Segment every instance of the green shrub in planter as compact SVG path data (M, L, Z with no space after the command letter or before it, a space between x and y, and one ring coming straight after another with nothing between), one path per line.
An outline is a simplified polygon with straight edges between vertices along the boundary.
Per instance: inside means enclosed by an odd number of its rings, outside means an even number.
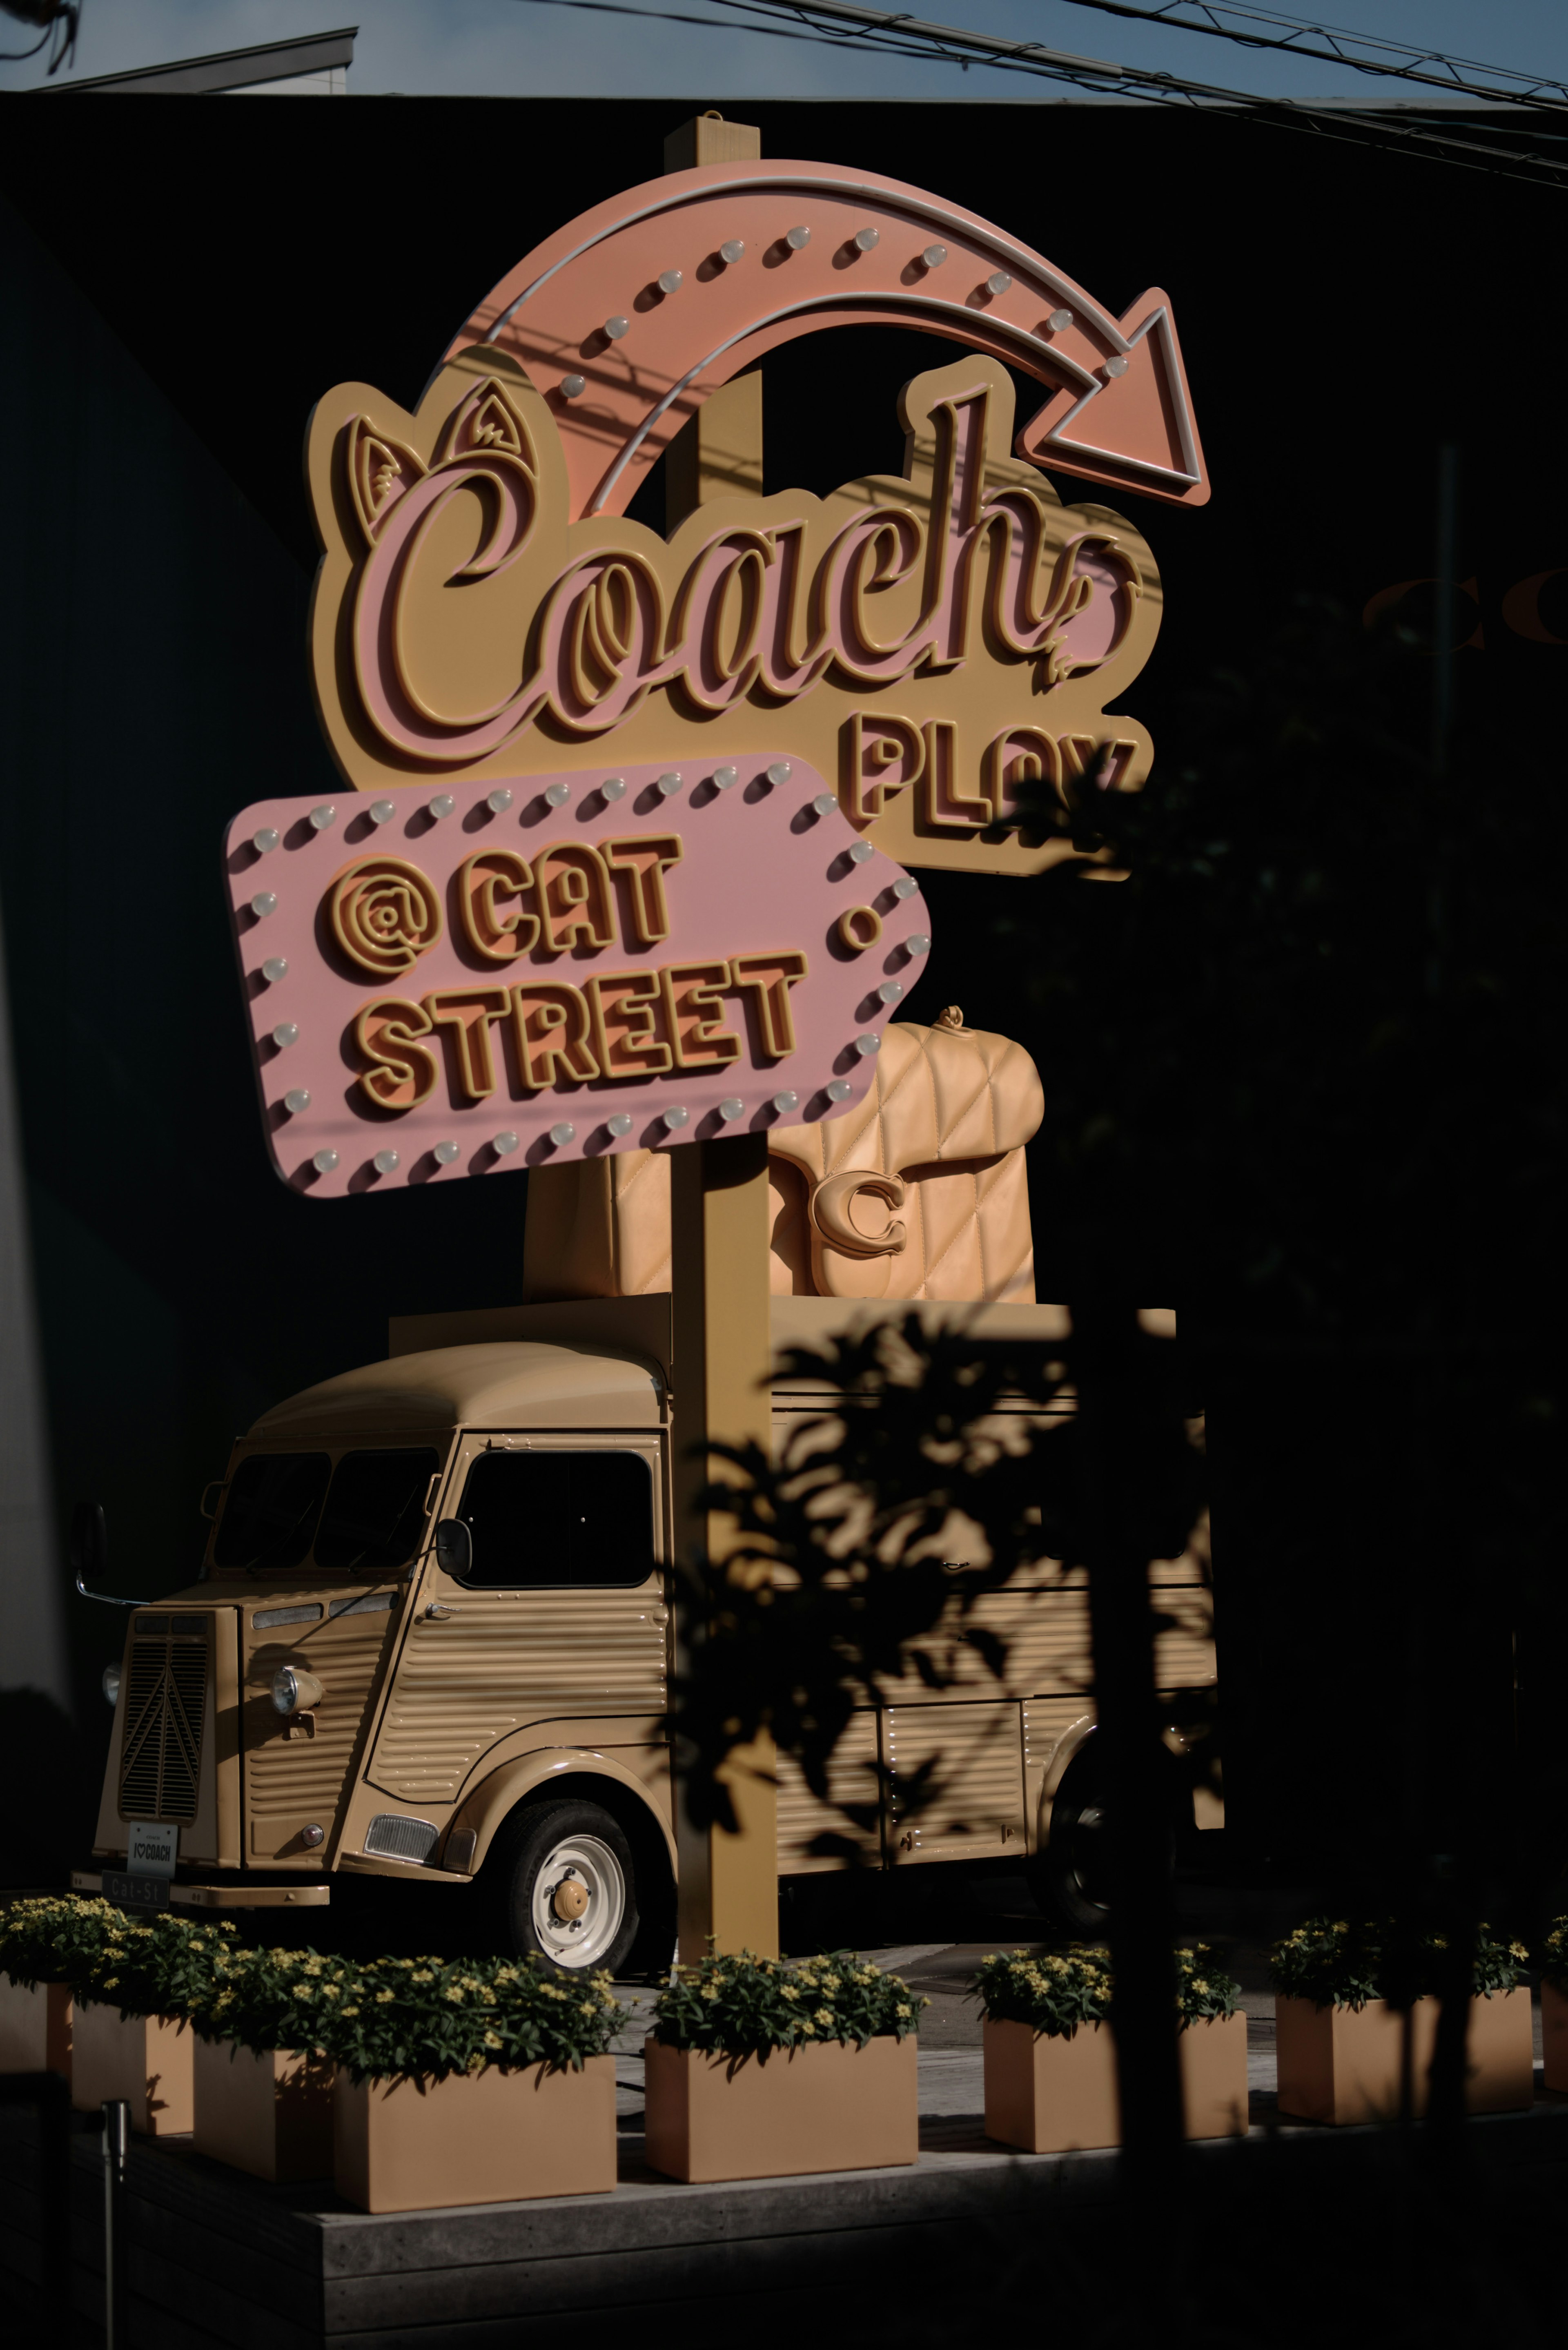
M39 1897L16 1901L0 1912L0 1973L28 1989L38 1983L72 1982L94 1960L109 1940L131 1926L124 1912L106 1901L71 1897Z
M388 1959L358 1965L309 1953L271 1952L273 1977L257 1969L246 1992L234 1982L237 2005L248 2000L258 2015L275 2000L302 2045L307 2022L315 2022L315 2043L344 2068L357 2085L368 2080L437 2081L496 2067L514 2069L542 2064L553 2069L581 2069L587 2059L607 2054L620 2020L607 1972L565 1981L533 1960Z
M1542 1941L1540 1958L1540 1971L1542 1979L1560 1991L1568 1991L1568 1915L1554 1920Z
M1269 1976L1275 1991L1284 1996L1310 2001L1319 2008L1344 2007L1357 2012L1375 2000L1402 2007L1436 1991L1446 1938L1429 1931L1409 1938L1391 1920L1334 1920L1312 1918L1273 1945ZM1501 1939L1484 1922L1478 1927L1471 1989L1480 1998L1511 1991L1519 1985L1529 1954L1523 1944Z
M1075 1945L1066 1953L997 1953L983 1960L971 1983L989 2021L1023 2022L1044 2036L1071 2038L1080 2026L1109 2021L1113 2005L1113 1981L1107 1961L1095 1950ZM1235 2012L1240 1989L1205 1945L1176 1950L1177 2009L1181 2023L1228 2018Z
M160 1916L147 1922L124 1919L96 1947L82 1951L67 1976L77 2000L117 2009L123 2019L157 2016L186 2020L208 1991L217 1966L238 1931L231 1922L196 1924L171 1916Z
M873 2039L890 2036L900 2041L917 2030L919 2009L925 2004L899 1978L842 1950L793 1964L744 1952L732 1956L709 1955L694 1965L678 1968L654 2005L654 2036L668 2047L738 2056L754 2055L763 2063L770 2053L840 2040L862 2049Z
M348 1961L320 1957L311 1950L228 1948L219 1952L209 1976L192 2000L191 2019L198 2036L207 2041L227 2041L258 2054L313 2048L320 2042L322 2013L335 2002L353 1996L348 1986L358 1981L359 1970Z

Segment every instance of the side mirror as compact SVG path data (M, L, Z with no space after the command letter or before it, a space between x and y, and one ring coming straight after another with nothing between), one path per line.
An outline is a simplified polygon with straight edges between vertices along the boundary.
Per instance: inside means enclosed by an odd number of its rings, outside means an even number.
M437 1563L445 1573L461 1581L472 1572L473 1554L472 1534L469 1526L462 1519L447 1518L438 1522L435 1528L434 1543Z
M102 1506L79 1502L73 1509L68 1537L68 1561L77 1589L85 1590L87 1583L99 1581L107 1572L108 1546L106 1513Z
M107 1573L108 1547L106 1513L102 1506L82 1503L73 1508L68 1541L68 1561L76 1589L81 1596L110 1605L135 1607L146 1604L141 1600L121 1598L89 1586L88 1576L95 1583Z

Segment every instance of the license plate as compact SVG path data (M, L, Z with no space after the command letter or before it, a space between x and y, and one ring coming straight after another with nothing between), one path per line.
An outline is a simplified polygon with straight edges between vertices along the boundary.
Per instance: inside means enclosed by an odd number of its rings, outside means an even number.
M124 1908L168 1909L170 1906L170 1882L166 1878L107 1870L103 1872L101 1888L103 1898Z

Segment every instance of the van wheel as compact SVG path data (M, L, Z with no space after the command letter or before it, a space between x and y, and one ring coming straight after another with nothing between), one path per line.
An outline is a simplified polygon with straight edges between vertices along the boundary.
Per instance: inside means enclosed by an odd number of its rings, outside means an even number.
M1110 1911L1105 1876L1104 1818L1094 1762L1094 1740L1068 1768L1051 1808L1050 1842L1029 1863L1027 1876L1031 1892L1045 1915L1080 1939L1101 1939L1108 1929Z
M504 1936L514 1952L521 1956L537 1953L561 1970L619 1970L636 1940L639 1926L634 1862L627 1837L612 1815L597 1805L577 1800L524 1805L505 1821L484 1866L500 1901Z

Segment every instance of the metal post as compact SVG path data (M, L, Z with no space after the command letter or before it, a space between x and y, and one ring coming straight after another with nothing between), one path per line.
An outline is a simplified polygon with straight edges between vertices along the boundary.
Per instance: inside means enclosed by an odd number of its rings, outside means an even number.
M129 2350L129 2282L127 2271L126 2169L130 2131L130 2105L124 2100L103 2102L104 2212L106 2350Z

